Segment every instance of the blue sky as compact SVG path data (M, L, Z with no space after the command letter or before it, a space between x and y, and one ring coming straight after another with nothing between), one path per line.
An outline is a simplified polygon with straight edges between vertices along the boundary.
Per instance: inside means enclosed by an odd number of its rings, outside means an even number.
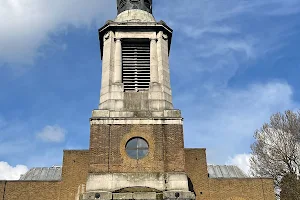
M154 0L154 15L157 20L164 20L174 31L170 57L171 78L174 106L182 111L184 119L185 147L207 147L208 162L214 164L236 164L246 170L254 131L267 121L271 114L289 109L295 110L299 109L300 95L299 85L300 61L299 53L300 37L300 0L253 0L249 1L235 0L184 0ZM114 0L61 0L0 0L0 7L0 148L0 179L14 179L31 167L61 165L63 149L87 149L89 144L89 118L92 110L97 108L99 100L101 75L101 64L97 31L108 19L114 19L116 15L116 4Z

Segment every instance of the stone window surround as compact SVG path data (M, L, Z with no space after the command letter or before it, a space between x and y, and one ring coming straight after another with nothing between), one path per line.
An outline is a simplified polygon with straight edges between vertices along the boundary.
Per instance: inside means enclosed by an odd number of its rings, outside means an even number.
M114 60L115 64L114 77L114 83L122 83L122 39L149 39L150 41L150 71L151 69L150 76L150 82L153 83L159 83L158 66L157 43L158 40L156 32L117 32L116 31L114 41L115 39L115 53ZM165 35L163 35L163 39L168 37Z

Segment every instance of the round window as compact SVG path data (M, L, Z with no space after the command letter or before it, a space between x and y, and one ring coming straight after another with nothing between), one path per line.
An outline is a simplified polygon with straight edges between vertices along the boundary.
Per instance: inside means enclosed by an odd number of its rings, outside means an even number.
M133 138L129 140L126 145L126 151L129 157L133 158L138 160L143 158L148 154L149 148L147 141L141 138Z

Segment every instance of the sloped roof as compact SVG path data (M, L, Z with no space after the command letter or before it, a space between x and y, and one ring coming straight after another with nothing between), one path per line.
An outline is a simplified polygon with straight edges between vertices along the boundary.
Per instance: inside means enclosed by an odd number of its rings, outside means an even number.
M46 168L48 167L38 168L34 168L30 169L27 173L21 176L20 180L27 181L57 181L61 180L62 171L62 167L58 166L54 167ZM228 165L208 165L207 168L208 170L209 178L249 178L241 169L236 166Z
M22 175L21 176L19 180L28 181L57 181L61 180L62 168L63 167L57 166L53 166L55 167L46 168L48 167L38 168L33 168L29 170L26 174Z
M208 170L209 178L249 178L241 169L236 166L228 165L209 165L207 166Z

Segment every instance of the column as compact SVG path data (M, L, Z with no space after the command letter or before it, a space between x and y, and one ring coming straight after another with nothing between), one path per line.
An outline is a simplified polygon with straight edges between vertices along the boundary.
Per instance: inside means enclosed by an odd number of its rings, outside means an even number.
M154 39L149 39L151 40L150 45L150 73L151 83L158 83L159 81L158 72L158 68L157 51L157 40L156 38Z
M115 51L114 66L115 64L114 71L114 83L121 83L122 81L122 47L121 40L120 38L116 38L115 41Z

